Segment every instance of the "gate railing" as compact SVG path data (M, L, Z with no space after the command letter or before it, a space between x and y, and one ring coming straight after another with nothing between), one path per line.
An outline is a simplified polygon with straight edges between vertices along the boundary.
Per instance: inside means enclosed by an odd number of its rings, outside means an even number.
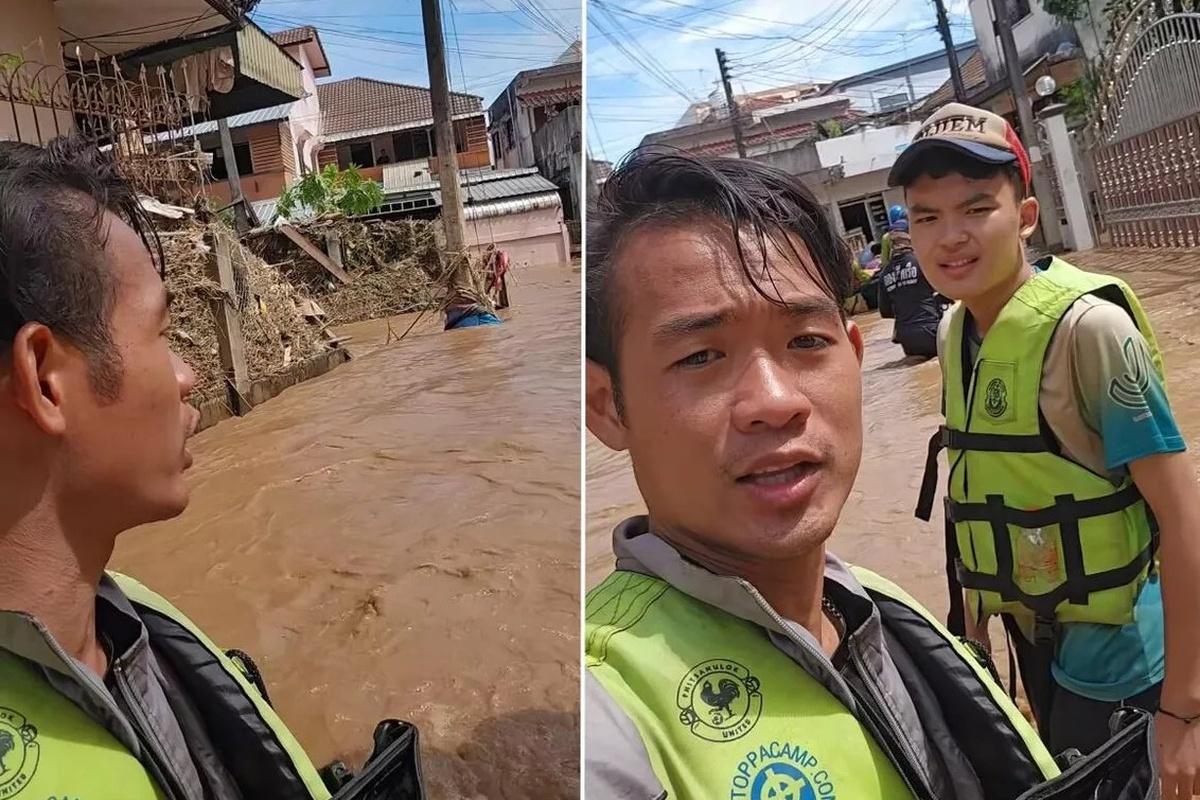
M112 152L123 175L141 191L166 201L186 202L195 196L202 179L203 158L191 138L178 133L196 121L192 110L196 102L175 90L172 79L161 65L151 73L143 66L135 77L125 76L116 60L67 60L67 66L37 63L12 54L0 54L0 139L41 145L58 136L74 134Z
M1100 67L1099 89L1091 133L1099 209L1103 229L1110 235L1112 245L1134 247L1193 247L1200 244L1200 0L1139 0L1116 28Z

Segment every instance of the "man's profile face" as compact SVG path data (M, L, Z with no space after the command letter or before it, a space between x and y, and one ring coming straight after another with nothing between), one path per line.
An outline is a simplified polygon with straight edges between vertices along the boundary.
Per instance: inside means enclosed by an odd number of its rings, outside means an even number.
M787 308L760 296L745 278L726 225L699 222L692 226L646 226L629 234L615 258L613 291L619 326L618 346L623 414L619 423L608 425L589 411L589 428L611 448L628 449L638 485L657 530L675 532L711 551L742 561L792 557L808 551L831 533L856 475L861 453L861 334L789 253L768 252L768 270ZM592 365L588 382L608 374ZM763 288L772 293L771 278L762 277ZM797 251L808 260L807 249L797 240ZM757 255L757 246L746 247L749 259Z
M117 281L116 301L108 327L121 362L120 391L114 400L100 397L89 382L85 358L81 352L69 372L62 407L66 423L63 441L67 452L66 467L74 496L84 498L100 517L111 518L120 529L175 516L185 509L190 494L182 476L192 461L184 446L198 419L198 413L183 402L194 386L195 375L170 348L168 296L148 250L134 231L115 215L106 214L107 241L104 256Z

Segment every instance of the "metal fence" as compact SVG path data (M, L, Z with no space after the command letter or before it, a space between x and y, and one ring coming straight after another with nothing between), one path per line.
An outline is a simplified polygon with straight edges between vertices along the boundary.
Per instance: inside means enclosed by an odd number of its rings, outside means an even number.
M202 180L204 160L193 139L178 133L196 121L193 109L197 101L177 91L168 72L161 66L151 72L142 66L133 77L125 75L116 60L68 60L64 66L29 61L17 55L0 53L0 139L42 145L59 136L77 135L112 153L123 174L139 191L169 202L191 202Z
M1101 67L1099 97L1093 131L1098 146L1093 152L1099 209L1102 224L1114 245L1137 247L1193 247L1200 243L1200 0L1142 0L1133 7L1113 36Z

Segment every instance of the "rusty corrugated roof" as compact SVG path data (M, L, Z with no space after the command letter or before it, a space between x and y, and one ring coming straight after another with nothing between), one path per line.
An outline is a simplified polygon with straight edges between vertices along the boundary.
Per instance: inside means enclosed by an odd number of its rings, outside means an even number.
M342 135L358 131L372 131L399 128L432 118L429 89L410 85L357 77L344 80L319 84L317 88L322 117L322 132L325 137ZM452 117L482 112L482 97L452 92Z

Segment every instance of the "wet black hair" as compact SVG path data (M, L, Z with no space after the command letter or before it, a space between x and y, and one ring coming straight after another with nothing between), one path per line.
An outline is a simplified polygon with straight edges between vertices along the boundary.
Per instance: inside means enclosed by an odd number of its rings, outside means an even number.
M106 237L105 212L111 212L132 226L155 259L161 274L163 259L161 243L133 188L122 179L111 156L79 139L57 138L44 147L14 142L0 142L0 356L8 352L20 328L31 321L43 324L78 347L87 358L92 386L100 397L111 400L119 393L122 372L120 356L111 337L110 322L117 295L117 280L105 257Z
M589 209L586 273L586 357L609 370L619 402L618 349L622 315L614 271L622 246L631 234L648 224L672 226L725 226L731 231L744 276L759 294L773 302L783 303L770 271L758 265L766 265L768 242L803 263L790 236L794 235L807 249L815 266L808 272L823 292L839 304L852 293L852 255L826 216L826 210L796 176L752 160L698 156L671 148L651 147L636 150L616 167L603 185L595 209ZM746 238L755 243L757 259L747 258Z
M1016 162L1005 164L989 164L950 147L935 147L924 153L902 177L901 185L906 188L923 176L939 179L956 173L972 180L984 180L1003 174L1013 187L1017 202L1023 201L1028 195L1023 177Z

